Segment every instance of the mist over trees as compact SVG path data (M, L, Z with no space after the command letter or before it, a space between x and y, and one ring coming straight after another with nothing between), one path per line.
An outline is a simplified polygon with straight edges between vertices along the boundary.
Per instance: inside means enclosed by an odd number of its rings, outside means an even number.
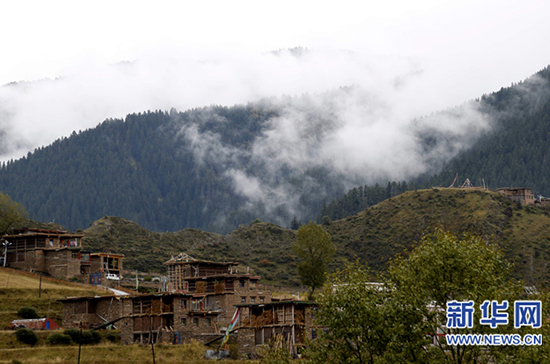
M129 115L124 119L108 119L95 128L71 134L18 160L0 164L0 190L25 206L31 218L45 222L55 222L73 230L85 227L105 215L124 217L154 231L175 231L189 227L224 233L258 218L287 227L294 221L320 220L324 215L334 220L351 215L379 202L411 189L435 186L448 186L458 172L460 181L467 177L477 185L483 180L489 187L518 186L531 187L536 194L550 195L550 168L545 168L550 157L547 145L550 135L550 72L548 67L527 80L456 108L415 120L410 126L408 143L413 139L417 144L407 146L414 157L395 164L384 163L392 148L382 151L366 148L360 159L342 149L327 155L332 146L341 144L342 133L361 122L361 112L369 110L353 103L374 101L369 94L355 88L344 88L316 97L305 95L295 98L287 97L231 107L212 106L180 112L151 111ZM392 175L416 175L422 171L426 173L415 179L390 180ZM352 108L351 122L345 123L343 112ZM394 148L402 148L392 158L399 159L406 150L397 143ZM370 128L360 133L367 136Z
M492 131L481 133L478 140L468 149L462 151L435 174L424 174L407 182L391 181L386 184L365 185L352 188L342 196L328 203L324 203L317 217L318 221L325 215L333 220L352 215L378 203L406 191L434 187L449 187L458 173L458 178L453 186L458 187L468 178L476 186L485 186L495 189L501 187L530 187L535 195L550 196L550 150L548 146L550 139L550 68L547 67L529 79L489 95L484 95L479 101L481 110L492 118ZM427 150L434 149L438 139L446 136L424 130L417 135L424 140L423 144ZM435 114L428 117L437 119L439 115Z

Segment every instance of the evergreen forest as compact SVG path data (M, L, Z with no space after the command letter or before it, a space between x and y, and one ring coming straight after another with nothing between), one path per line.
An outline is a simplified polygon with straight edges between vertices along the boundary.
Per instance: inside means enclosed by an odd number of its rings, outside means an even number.
M550 137L550 68L547 67L526 80L453 109L432 114L416 121L415 133L427 159L433 158L432 167L424 175L409 181L389 181L381 177L378 183L367 185L358 180L350 186L350 179L320 164L299 168L284 164L278 165L276 171L263 159L255 158L251 150L257 147L257 141L272 128L271 120L280 116L284 101L272 102L268 100L230 107L212 106L184 111L151 111L129 115L124 119L107 119L95 128L73 133L33 152L18 160L0 164L0 191L24 205L32 219L44 222L54 222L72 230L85 229L94 221L104 216L120 216L153 231L176 231L186 228L194 228L217 233L226 233L257 218L287 227L295 217L304 222L328 216L332 220L344 218L406 191L435 186L448 187L458 173L457 187L468 177L476 186L484 184L490 188L507 187L530 187L536 195L550 196L550 158L548 145ZM470 148L460 150L452 160L443 164L436 158L442 146L452 146L453 142L448 135L426 127L473 105L490 120L491 127L488 131L472 135ZM252 190L259 198L252 201L242 190ZM305 119L323 118L314 109ZM283 184L290 195L283 197L277 187ZM271 189L262 189L263 184L271 184ZM239 180L242 184L240 191L236 186ZM313 141L319 131L313 130Z

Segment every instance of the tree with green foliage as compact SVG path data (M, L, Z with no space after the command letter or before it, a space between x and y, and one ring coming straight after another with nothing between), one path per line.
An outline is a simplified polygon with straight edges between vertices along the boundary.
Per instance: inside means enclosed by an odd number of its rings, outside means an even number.
M530 362L540 362L549 352L550 345L545 344L528 348L511 346L505 347L496 346L487 348L471 345L448 345L439 334L534 333L531 328L513 329L513 319L506 325L500 325L494 329L480 323L481 313L480 304L486 300L509 301L524 299L544 301L543 308L548 300L543 297L526 296L522 285L509 279L509 265L495 246L489 245L480 237L469 235L460 238L448 232L437 229L432 233L425 235L419 245L408 254L399 255L391 261L383 284L369 284L369 272L356 263L335 275L332 282L335 286L327 287L318 299L319 307L316 317L318 325L328 330L320 332L319 338L313 341L310 356L314 363L423 363ZM447 302L452 301L475 301L475 308L472 328L452 329L446 327Z
M461 238L449 232L437 228L433 233L425 235L418 246L407 256L399 255L390 262L388 271L390 281L395 290L395 299L416 308L418 315L418 325L424 332L434 334L443 332L444 334L457 333L452 329L446 329L447 301L473 301L478 305L487 300L513 299L519 295L521 287L509 280L510 264L504 260L503 255L495 245L489 245L480 237L467 234ZM441 340L435 340L437 350L431 352L438 360L456 363L466 363L475 362L482 354L481 346L449 346ZM459 331L461 333L484 333L488 328L479 324L480 311L476 310L473 328Z
M312 299L315 289L321 287L325 283L326 279L327 266L333 258L336 251L329 234L320 226L311 221L309 224L302 226L298 229L296 241L292 246L292 250L301 260L297 267L298 273L301 279L302 284L310 288L309 299Z
M21 308L17 311L17 315L23 319L32 319L39 318L39 316L37 313L35 308L26 306Z
M26 221L28 217L24 207L20 204L12 200L11 197L0 192L0 236L1 236L7 233L12 229L20 225Z

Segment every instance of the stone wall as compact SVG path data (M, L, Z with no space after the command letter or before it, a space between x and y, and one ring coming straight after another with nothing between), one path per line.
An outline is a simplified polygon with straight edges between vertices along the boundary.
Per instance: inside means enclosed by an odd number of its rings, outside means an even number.
M256 351L255 338L255 328L239 328L237 339L238 352L239 358L245 357L249 358L253 358L257 355Z
M84 328L84 329L97 327L105 323L116 319L123 316L123 299L118 296L106 296L99 298L86 298L62 300L63 304L62 314L63 313L62 327L66 328Z

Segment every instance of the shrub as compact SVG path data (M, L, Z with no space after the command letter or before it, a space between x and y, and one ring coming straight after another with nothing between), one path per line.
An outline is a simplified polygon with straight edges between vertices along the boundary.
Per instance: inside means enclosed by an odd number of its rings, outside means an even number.
M63 334L68 335L72 341L76 343L79 341L80 335L80 330L78 329L65 329L63 332Z
M39 318L35 308L26 306L21 308L20 308L17 313L18 316L24 319L32 319Z
M95 344L100 343L102 341L102 337L100 333L99 332L94 330L90 330L90 331L92 338L92 342Z
M267 258L265 259L260 260L259 264L262 266L269 266L270 264L270 262Z
M114 332L110 332L106 335L106 339L111 342L115 343L119 343L121 341L121 337L120 334Z
M278 335L272 339L269 345L264 345L258 350L261 357L260 364L276 364L291 363L291 355L290 351L286 347L282 335Z
M71 343L71 338L70 336L66 334L57 333L53 333L48 336L47 340L48 344L53 345L70 345Z
M18 341L33 346L38 342L38 338L36 334L33 330L25 328L21 328L17 330L16 329L15 335Z
M80 343L85 345L87 344L91 344L95 341L94 340L92 333L89 331L82 331L81 335L77 337L77 339L72 338L72 341L76 343Z

